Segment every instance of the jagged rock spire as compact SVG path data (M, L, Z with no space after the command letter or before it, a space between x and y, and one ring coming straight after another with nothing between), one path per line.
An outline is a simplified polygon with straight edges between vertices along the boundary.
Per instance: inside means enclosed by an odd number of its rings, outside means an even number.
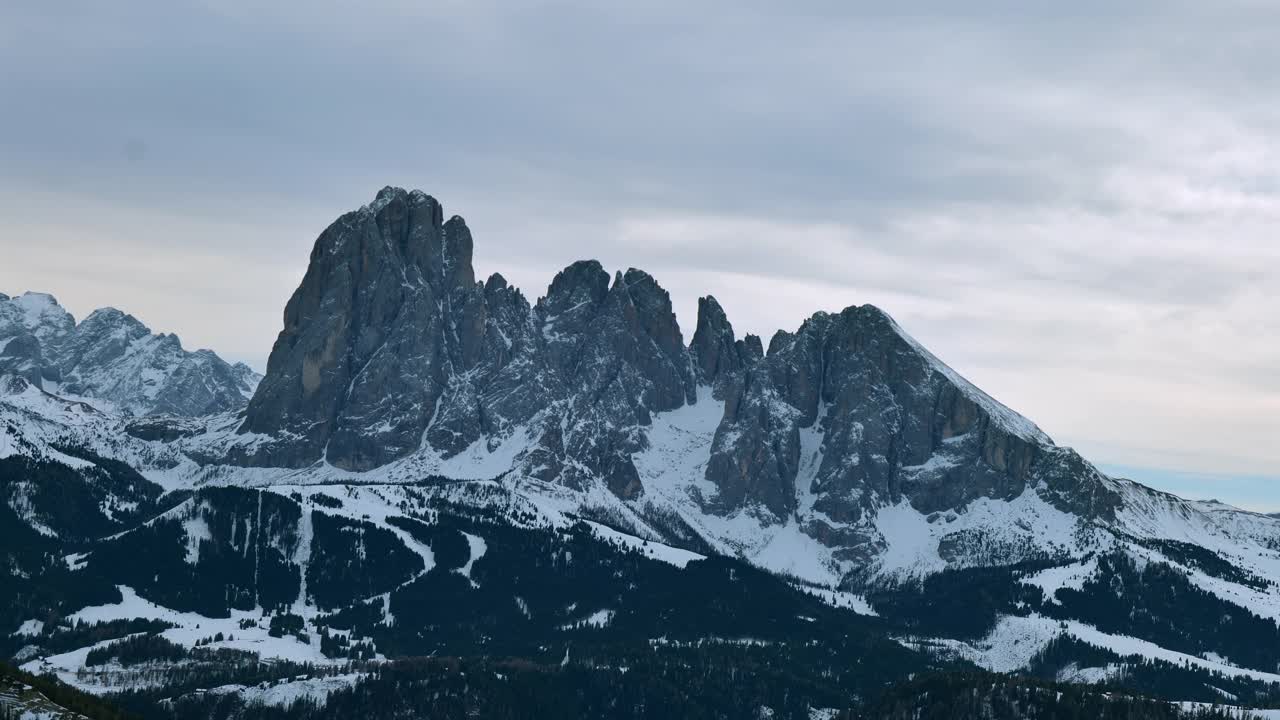
M545 321L557 318L562 314L586 306L592 307L597 306L603 301L609 290L610 277L598 260L580 260L571 264L556 274L549 287L546 295L539 303L539 309Z
M740 340L735 339L734 331L723 309L713 296L699 297L697 325L690 347L690 351L699 375L700 382L714 386L717 396L722 393L725 382L762 358L763 352L759 337L749 334Z

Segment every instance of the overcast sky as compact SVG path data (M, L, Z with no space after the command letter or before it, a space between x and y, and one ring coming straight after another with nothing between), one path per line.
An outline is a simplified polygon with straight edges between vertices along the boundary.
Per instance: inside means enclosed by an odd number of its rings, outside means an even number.
M232 0L7 0L0 10L0 291L50 291L78 317L103 304L120 307L160 330L261 369L315 238L328 223L390 184L426 190L467 220L475 235L477 274L499 271L536 299L559 268L578 258L597 257L609 268L643 267L671 291L688 341L698 295L715 294L740 333L793 329L812 312L874 302L960 372L1091 459L1187 495L1226 499L1251 508L1280 509L1280 122L1278 4L1269 1L806 3L522 3L396 1L239 3Z

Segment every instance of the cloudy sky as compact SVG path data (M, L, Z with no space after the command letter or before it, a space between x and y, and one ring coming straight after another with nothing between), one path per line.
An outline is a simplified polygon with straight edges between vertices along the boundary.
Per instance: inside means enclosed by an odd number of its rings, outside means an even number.
M671 291L688 336L698 295L715 294L741 333L793 329L812 311L874 302L974 382L1103 465L1190 496L1219 497L1251 508L1280 509L1280 98L1275 91L1280 5L1262 0L1079 2L554 3L400 0L243 3L232 0L9 0L0 14L0 291L50 291L79 317L101 305L120 306L154 328L261 368L316 235L341 212L362 205L386 184L425 189L473 227L478 274L499 271L535 299L558 268L594 256L610 268L646 268Z

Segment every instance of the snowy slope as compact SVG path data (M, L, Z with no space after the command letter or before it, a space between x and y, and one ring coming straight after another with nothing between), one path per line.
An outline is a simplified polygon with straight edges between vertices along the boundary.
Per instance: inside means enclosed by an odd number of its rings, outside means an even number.
M1280 674L1238 667L1219 660L1212 660L1166 649L1147 641L1132 637L1106 633L1081 622L1056 620L1035 615L1021 617L1005 616L986 638L974 643L940 639L929 640L903 639L904 644L915 647L930 646L951 652L984 668L998 672L1012 672L1023 668L1056 637L1071 637L1096 647L1112 651L1123 658L1135 657L1191 666L1205 671L1235 677L1242 677L1270 683L1280 682Z
M1060 589L1080 587L1097 573L1096 554L1118 550L1148 562L1161 562L1184 570L1189 581L1224 601L1280 620L1280 592L1275 584L1260 588L1223 580L1138 541L1175 540L1206 548L1259 577L1280 579L1280 520L1211 503L1190 502L1122 480L1107 479L1125 500L1112 519L1080 517L1057 508L1035 486L1011 499L985 498L946 512L923 513L904 501L887 504L860 522L879 539L868 574L803 531L805 521L822 515L803 494L791 521L779 524L745 511L724 515L705 512L717 489L701 475L723 405L704 387L695 403L655 416L645 432L646 448L634 457L647 493L625 501L601 485L574 489L519 474L519 461L529 442L521 429L496 448L478 447L445 460L429 450L370 472L354 473L323 463L304 469L252 468L200 463L191 457L246 438L233 432L234 415L200 420L198 433L166 443L137 439L121 432L128 420L18 382L0 397L0 419L8 430L0 439L3 454L21 453L71 465L85 462L58 452L51 444L70 438L105 455L125 459L169 489L227 485L263 488L282 495L338 497L341 508L308 502L309 508L386 528L431 569L433 553L386 519L431 498L495 510L510 517L530 515L539 527L568 527L583 515L610 520L590 523L601 541L633 547L679 568L702 556L685 538L671 535L669 518L678 518L712 551L741 557L763 568L791 576L818 597L867 616L878 613L848 582L854 575L869 586L921 577L953 568L1002 563L1037 553L1060 558L1060 565L1024 575L1019 582L1039 588L1051 605ZM988 638L976 642L943 638L903 640L998 671L1018 670L1055 637L1067 636L1120 654L1168 661L1230 676L1272 681L1273 673L1172 650L1146 640L1103 632L1085 623L1028 616L1006 616ZM83 610L83 618L156 617L179 625L164 637L189 645L222 629L237 639L226 646L294 660L319 661L317 648L290 637L268 638L263 627L242 631L238 624L254 612L220 620L150 605L126 590L123 604ZM129 676L118 672L87 680L77 673L87 647L74 652L29 660L29 669L48 669L95 692L107 691ZM823 453L820 435L812 430L801 436L801 479ZM1091 681L1114 675L1116 668L1078 668L1068 681ZM292 610L310 621L319 615L303 588ZM579 621L608 627L608 608L595 608ZM484 556L486 538L472 533L466 539L474 558ZM423 486L418 482L430 474L457 479ZM191 537L201 537L206 529L193 521L187 525ZM955 538L963 538L972 545L957 555ZM305 568L308 558L301 553L293 559ZM471 561L459 572L470 580Z
M531 434L518 427L493 449L480 441L448 459L430 448L370 472L350 472L322 463L303 469L242 467L207 462L233 447L262 441L258 436L237 433L238 419L232 415L211 417L194 425L191 435L164 442L142 440L123 432L127 419L88 404L93 400L62 397L13 380L0 395L1 455L33 447L55 458L50 442L62 437L133 465L149 478L169 488L196 487L212 483L255 487L336 483L387 484L416 482L429 475L460 480L492 480L498 477L539 507L555 507L562 513L585 507L608 509L627 519L637 533L657 539L664 534L648 519L662 514L678 517L719 552L742 556L764 567L826 584L835 584L851 569L830 557L831 551L802 530L805 522L814 518L837 524L814 508L807 478L823 453L818 423L802 431L795 518L781 525L746 509L725 515L706 511L718 491L702 474L725 406L702 387L697 402L654 416L650 426L639 428L646 448L632 456L646 493L625 501L600 488L573 489L543 483L515 472L532 444ZM918 575L965 564L984 564L1034 548L1050 555L1083 556L1122 535L1189 542L1216 551L1265 577L1280 577L1280 554L1270 546L1280 544L1280 520L1219 504L1187 501L1125 480L1106 480L1123 499L1114 519L1078 517L1045 500L1040 487L1031 487L1011 499L988 498L940 513L922 513L903 501L882 504L877 513L856 523L882 539L873 564L883 576ZM962 558L941 549L948 539L981 536L981 550L968 551Z
M237 434L235 416L219 416L202 421L196 434L167 442L145 441L122 433L124 419L19 383L0 397L0 454L37 452L58 460L60 455L49 443L63 437L137 467L145 476L169 489L224 484L252 487L311 486L338 483L386 485L417 482L430 476L476 481L501 479L501 484L552 522L588 509L618 518L616 525L639 537L688 546L687 538L669 537L662 518L677 518L715 552L739 556L765 568L833 588L863 568L804 531L809 521L835 522L813 508L805 477L822 453L821 437L811 428L802 432L797 512L781 525L748 509L723 515L706 511L718 491L702 474L724 405L703 387L696 402L655 416L644 432L646 448L633 456L646 493L626 501L597 485L575 490L519 474L520 460L531 445L530 434L518 428L492 450L480 443L447 459L429 449L367 473L349 472L323 462L304 469L241 467L204 462L232 445L258 441L253 435ZM1124 500L1114 519L1079 517L1047 502L1035 486L1010 499L985 498L945 513L922 513L904 501L883 504L876 513L852 524L878 540L869 566L873 579L917 577L952 567L1008 562L1034 554L1076 559L1135 538L1179 540L1207 548L1264 578L1280 577L1280 520L1216 504L1185 501L1127 481L1107 480ZM1226 599L1271 617L1280 617L1280 602L1274 589L1264 591L1232 585L1189 569L1195 581ZM1058 580L1047 575L1038 581L1047 589Z

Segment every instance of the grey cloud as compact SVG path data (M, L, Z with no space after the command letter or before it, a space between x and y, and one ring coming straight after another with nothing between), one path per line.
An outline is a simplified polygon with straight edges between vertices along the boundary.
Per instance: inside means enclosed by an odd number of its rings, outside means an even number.
M1280 49L1271 39L1280 9L1263 2L919 2L689 3L281 2L260 8L219 2L20 2L0 8L0 66L22 70L0 74L0 222L0 288L54 291L82 314L96 305L121 304L150 323L237 357L264 358L311 242L325 224L387 183L424 188L467 219L476 233L478 271L499 270L536 296L558 268L581 256L650 270L671 290L687 329L697 295L715 291L738 328L767 335L817 310L870 301L884 306L942 356L1063 438L1123 463L1145 446L1183 446L1205 430L1193 421L1160 426L1164 439L1089 411L1121 395L1134 412L1168 413L1168 393L1216 414L1223 398L1241 407L1240 426L1276 427L1251 397L1277 398L1279 314L1280 112L1271 89ZM1280 465L1280 455L1257 452L1254 430L1220 427L1193 469L1248 456L1250 463Z

